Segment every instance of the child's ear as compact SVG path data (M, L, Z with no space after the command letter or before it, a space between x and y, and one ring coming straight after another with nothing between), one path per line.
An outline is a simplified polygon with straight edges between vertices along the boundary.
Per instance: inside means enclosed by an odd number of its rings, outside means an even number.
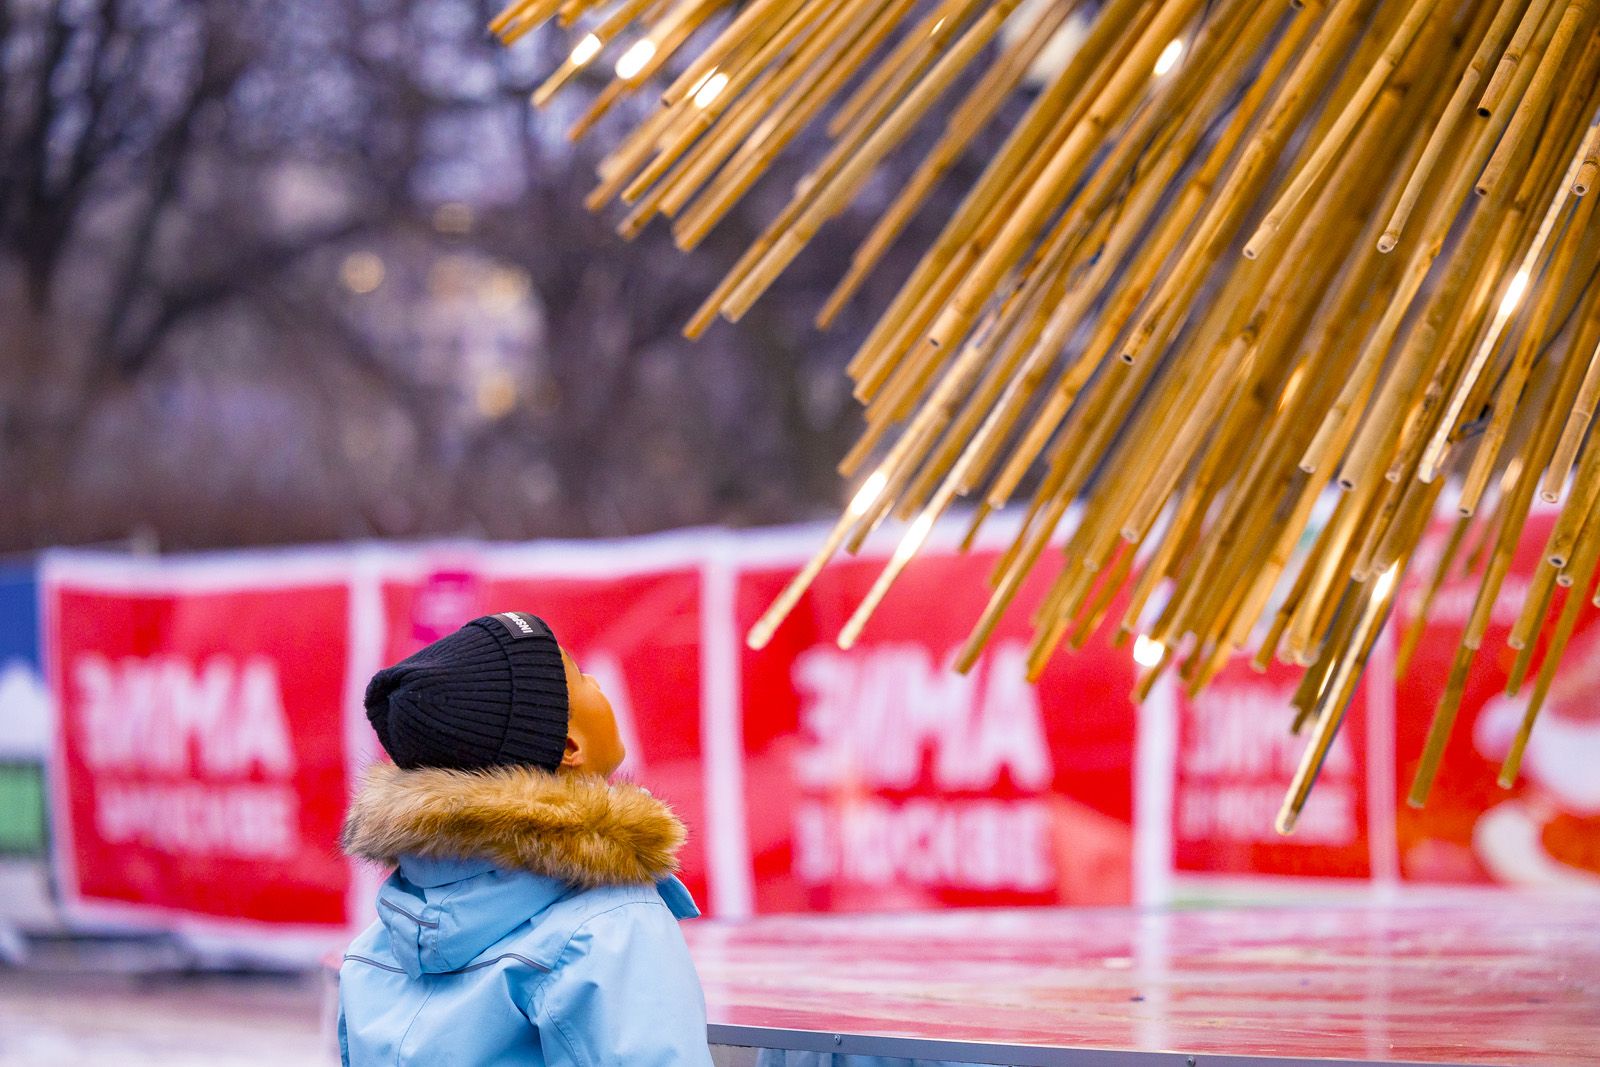
M581 767L584 762L584 756L578 742L569 734L565 742L565 749L560 767L576 769Z

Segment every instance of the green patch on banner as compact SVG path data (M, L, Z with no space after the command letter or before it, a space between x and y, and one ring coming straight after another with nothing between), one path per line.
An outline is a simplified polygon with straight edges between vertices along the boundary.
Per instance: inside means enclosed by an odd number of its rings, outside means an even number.
M0 854L19 855L38 855L45 851L45 822L42 766L34 763L0 763Z

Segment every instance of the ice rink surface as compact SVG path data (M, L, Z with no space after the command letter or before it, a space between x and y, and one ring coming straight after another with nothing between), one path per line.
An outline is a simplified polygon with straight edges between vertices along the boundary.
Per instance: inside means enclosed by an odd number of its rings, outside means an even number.
M65 1067L69 1065L124 1065L130 1067L263 1067L277 1064L320 1067L337 1063L323 1030L324 980L318 975L142 975L0 970L0 1065L10 1067Z
M1039 1065L1145 1066L1226 1063L1458 1064L1539 1067L1600 1063L1600 911L1590 902L1504 893L1415 902L1162 911L1123 909L948 911L917 914L764 918L747 924L691 923L686 929L707 994L713 1040L803 1050Z
M1258 1067L1273 1063L1428 1064L1551 1067L1600 1062L1600 913L1588 903L1504 894L1450 902L1160 911L1121 909L962 911L892 915L767 917L747 922L694 922L685 929L706 989L713 1042L794 1051L798 1063L834 1061L833 1054L1045 1065L1151 1067L1189 1064ZM47 953L42 967L0 970L0 1067L109 1064L173 1066L332 1065L332 974L142 973L121 960L77 957L66 967Z

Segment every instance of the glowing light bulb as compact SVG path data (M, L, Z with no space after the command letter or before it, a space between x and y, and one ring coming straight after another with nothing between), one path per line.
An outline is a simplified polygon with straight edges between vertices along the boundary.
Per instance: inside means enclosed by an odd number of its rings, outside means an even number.
M881 495L886 485L887 478L883 470L874 472L856 493L849 506L849 513L853 516L858 517L865 514Z
M1153 669L1159 665L1165 653L1165 646L1160 642L1141 634L1136 637L1133 650L1133 657L1136 663L1144 667Z
M704 109L714 102L728 84L729 79L726 74L719 72L712 72L701 84L693 95L694 104L698 107Z
M631 79L640 73L656 53L656 44L648 38L644 38L629 47L618 59L615 68L616 75L623 79Z
M1499 313L1503 316L1508 316L1514 311L1524 296L1530 280L1528 270L1519 270L1512 278L1501 304Z
M1180 37L1169 42L1158 56L1153 68L1154 76L1159 77L1168 73L1177 65L1185 49L1185 43Z
M602 41L594 34L590 33L583 37L573 49L568 58L568 63L575 67L582 67L595 58L602 49Z

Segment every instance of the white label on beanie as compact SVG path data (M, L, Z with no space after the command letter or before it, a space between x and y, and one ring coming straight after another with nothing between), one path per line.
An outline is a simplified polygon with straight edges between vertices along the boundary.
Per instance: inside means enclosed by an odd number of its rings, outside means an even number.
M542 628L538 626L533 618L522 612L504 612L492 616L504 625L513 638L525 638L539 636Z

